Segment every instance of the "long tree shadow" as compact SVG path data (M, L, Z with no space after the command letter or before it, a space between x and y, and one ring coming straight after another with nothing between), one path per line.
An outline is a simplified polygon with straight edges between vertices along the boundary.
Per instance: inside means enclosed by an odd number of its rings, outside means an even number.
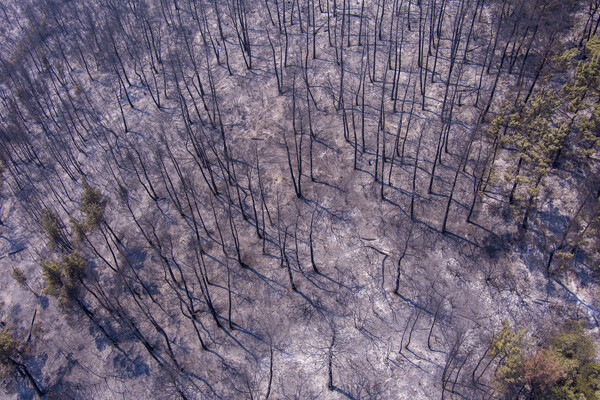
M349 222L349 220L348 219L338 215L326 207L325 207L317 202L317 201L303 197L303 199L305 203L314 205L314 207L318 208L318 209L323 211L329 215L343 222Z
M385 188L387 188L393 190L393 192L395 192L399 193L403 195L409 196L413 193L412 192L401 188L392 184L386 184L384 183ZM384 197L384 200L388 199L386 198L388 197Z
M416 353L411 349L409 348L405 348L405 350L411 354L417 359L421 361L423 361L433 365L434 366L439 368L443 368L443 366L432 361ZM439 351L437 351L443 353L445 352Z
M343 193L346 193L346 191L345 191L338 186L335 185L328 182L323 181L316 178L312 181L315 183L323 185L337 190ZM303 176L307 176L305 175L303 174Z
M319 270L319 272L314 274L314 276L317 276L325 279L341 287L350 291L353 291L354 288L334 279L330 277L326 274ZM333 293L332 291L325 289L322 288L315 284L311 278L311 275L307 274L308 273L303 273L303 276L318 288L327 292Z
M424 226L433 232L446 235L447 236L469 244L479 249L483 249L483 246L468 239L457 234L452 232L447 228L445 232L443 232L439 229L431 225L425 221L415 218L413 222L420 224Z
M194 373L190 371L185 371L185 375L189 377L191 377L203 383L212 393L216 398L220 399L224 398L223 397L219 395L216 391L210 384L207 380Z
M258 362L259 361L257 356L249 350L234 336L224 327L222 326L219 328L233 341L243 350L251 356Z
M277 285L280 289L285 287L283 285L277 281L270 278L260 273L255 269L254 268L247 265L244 265L244 270L251 272L265 282L271 289L276 290L276 289L271 283Z
M339 393L345 397L352 400L357 400L357 399L347 392L340 388L335 385L332 385L330 389L332 391L338 392Z
M285 287L283 285L276 281L262 274L252 267L246 264L242 266L243 270L251 272L265 282L271 289L276 290L273 284L281 288ZM205 253L206 256L214 261L223 267L227 266L220 260L213 256L208 253ZM233 264L237 264L238 260L228 256L228 258ZM210 282L211 286L220 287L220 286Z
M243 333L259 341L264 343L264 338L251 331L250 331L238 324L234 322L232 322L233 331L234 330ZM222 317L225 321L229 321L226 318Z
M209 348L204 352L209 353L217 357L221 363L221 364L227 368L231 368L231 367L226 361L226 359L217 352L216 351Z
M553 278L552 281L556 282L559 286L565 290L570 297L571 302L582 304L581 305L589 311L597 326L600 326L598 321L598 317L600 317L600 310L588 304L580 298L577 294L572 291L565 285L561 281L556 278Z
M409 214L397 203L396 203L390 199L386 196L387 197L384 197L383 201L388 203L392 205L393 206L397 207L399 211L407 217L409 217Z
M329 312L329 311L319 304L316 303L305 294L299 289L295 289L295 293L299 294L307 303L320 313L322 314L325 312Z
M426 314L433 315L433 313L429 310L423 306L419 304L413 300L404 296L403 295L398 293L393 293L397 296L414 307L426 313Z
M333 294L337 294L338 293L334 290L328 289L327 288L322 286L322 282L321 282L316 279L309 273L305 273L303 272L302 274L308 282L310 282L313 286L322 291L328 293Z
M399 355L403 358L412 366L416 368L429 375L432 375L431 371L429 371L425 369L421 366L408 358L404 353L399 353ZM403 365L398 362L388 358L391 363L396 366L400 368L404 369L404 365Z
M461 241L469 244L477 248L481 249L485 248L483 246L468 239L459 235L448 230L446 230L445 234L450 237L457 239Z

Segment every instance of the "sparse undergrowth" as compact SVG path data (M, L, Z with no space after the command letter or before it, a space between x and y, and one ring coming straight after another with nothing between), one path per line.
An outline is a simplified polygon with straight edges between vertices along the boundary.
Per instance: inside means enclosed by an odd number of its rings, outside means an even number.
M3 387L0 398L53 398L310 399L485 398L596 399L600 386L596 339L599 313L600 146L600 5L599 1L519 0L278 0L42 1L22 0L0 4L0 202L0 358Z

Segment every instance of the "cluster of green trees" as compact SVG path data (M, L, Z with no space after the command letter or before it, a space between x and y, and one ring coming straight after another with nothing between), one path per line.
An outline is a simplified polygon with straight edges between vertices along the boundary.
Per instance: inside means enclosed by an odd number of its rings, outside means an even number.
M44 391L40 385L33 376L26 364L26 360L28 356L28 347L25 342L16 335L14 329L8 326L0 326L0 379L5 378L6 375L15 374L26 379L40 398L44 395Z
M583 323L568 319L557 334L546 339L539 347L531 344L531 340L523 329L515 331L509 323L505 322L502 331L495 335L486 355L486 369L491 365L495 368L492 379L497 391L512 398L522 396L533 399L590 400L600 399L600 364L597 359L597 347L592 336L586 334ZM482 371L479 377L486 372Z
M40 260L45 286L43 293L58 297L62 304L68 303L78 288L85 271L87 263L81 256L78 251L73 249L73 244L56 214L45 208L42 212L42 227L47 239L48 248L50 255L45 257ZM92 188L83 176L81 182L83 192L81 196L79 209L83 216L82 222L71 216L71 228L74 233L76 242L81 242L87 233L102 222L104 210L107 202L98 189ZM22 285L26 285L26 277L20 269L15 267L12 274L14 279ZM59 243L63 244L63 248L57 249ZM53 255L56 251L59 255L58 259Z
M519 219L521 228L526 229L531 219L540 209L539 201L544 179L552 175L564 175L563 171L575 171L583 177L583 185L587 186L575 212L568 215L569 221L561 233L548 248L550 253L547 265L549 272L553 265L563 266L567 265L577 249L582 245L593 253L597 245L597 229L599 213L600 191L594 160L600 147L600 108L598 101L600 94L600 37L594 35L581 47L576 47L555 56L551 63L551 72L545 78L545 84L523 99L508 96L503 109L491 124L489 132L494 142L490 176L500 175L505 186L509 188L508 202ZM497 158L498 146L502 146L506 151L506 156ZM509 163L509 167L497 166L499 160ZM557 89L551 89L561 82Z
M3 192L10 195L25 220L37 223L44 238L38 261L45 294L57 298L63 310L74 309L126 358L140 354L169 379L174 397L265 397L286 392L285 368L273 368L281 349L269 342L269 384L251 377L266 372L260 353L266 349L262 327L278 317L289 326L288 309L269 319L261 311L271 295L309 318L301 323L331 326L331 335L324 341L327 389L358 398L376 384L342 366L339 356L352 335L332 322L354 326L378 348L395 347L392 323L387 324L389 339L375 338L364 326L370 311L349 319L345 301L370 301L359 306L397 322L410 310L399 348L418 352L419 325L429 318L428 352L448 355L442 374L442 395L491 396L490 389L506 395L557 398L596 397L597 376L591 341L580 325L570 324L538 350L529 344L527 332L505 323L484 352L480 338L465 340L466 323L444 308L452 295L431 294L413 301L405 284L425 279L410 262L412 251L420 253L431 236L455 249L453 239L487 243L487 234L503 236L513 229L498 222L495 213L509 207L521 233L531 234L547 252L547 272L571 263L580 248L593 260L600 243L600 190L595 157L600 146L600 40L597 36L600 2L591 0L583 34L574 22L589 4L551 0L366 0L358 3L347 0L233 0L87 1L83 3L56 0L20 7L0 5L8 47L0 52L0 164L4 168ZM361 238L360 228L364 218L382 218L376 234L404 247L378 252L382 256L381 288L390 311L375 311L376 293L354 300L354 292L370 286L356 276L376 274L359 247L351 263L340 265L337 258ZM18 330L5 328L0 339L1 362L41 393L26 367L28 354L16 340ZM548 201L561 200L546 194L552 179L561 176L578 204L555 212L567 220L556 233L540 218ZM13 279L29 290L30 277L19 266L12 268ZM394 288L386 287L386 258L395 258ZM577 37L571 50L562 53L561 36ZM492 191L501 192L495 204L483 196ZM231 349L248 352L245 365ZM363 190L371 179L377 197ZM444 330L445 340L434 336Z

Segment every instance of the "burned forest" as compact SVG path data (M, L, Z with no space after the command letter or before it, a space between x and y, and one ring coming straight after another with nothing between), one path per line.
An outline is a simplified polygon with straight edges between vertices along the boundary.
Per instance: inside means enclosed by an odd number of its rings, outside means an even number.
M599 327L600 305L600 0L33 0L1 0L0 5L0 277L0 398L18 399L600 399Z

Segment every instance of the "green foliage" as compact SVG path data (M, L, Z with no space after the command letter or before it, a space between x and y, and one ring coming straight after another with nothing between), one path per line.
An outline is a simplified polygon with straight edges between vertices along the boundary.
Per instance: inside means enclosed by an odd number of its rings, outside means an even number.
M85 223L81 222L75 218L71 217L70 216L70 220L71 228L75 234L75 240L79 242L79 241L83 240L84 237L87 230Z
M497 385L503 387L518 383L521 379L521 373L522 367L525 357L524 352L526 331L522 329L515 331L509 322L505 320L503 323L503 329L494 338L490 352L493 357L499 357L500 359L495 375Z
M577 245L584 245L589 246L591 260L590 264L594 272L600 273L600 211L596 211L596 213L590 221L588 226L585 228ZM600 199L595 200L600 202Z
M521 340L523 335L523 331L515 332L514 331L512 326L507 320L503 320L503 329L496 335L494 337L491 348L491 354L495 355L503 353L510 349L517 343Z
M87 264L85 260L79 256L80 255L76 252L63 256L62 260L63 268L63 274L65 278L64 282L67 287L71 288L75 287L76 283L83 274L85 267Z
M490 356L494 359L500 358L495 375L494 386L507 395L521 390L523 384L528 385L532 398L538 399L567 400L600 400L600 365L595 360L597 355L595 341L586 334L582 323L568 320L558 335L549 340L546 347L537 350L532 355L527 356L528 344L523 330L515 331L511 325L505 320L502 331L495 336L490 349Z
M579 48L572 48L567 50L566 50L560 54L556 57L556 61L558 64L558 68L564 70L568 70L571 66L575 59L579 53Z
M501 140L501 132L509 120L511 112L513 112L512 106L509 100L505 100L502 105L499 111L497 116L492 120L489 127L487 131L488 135L495 139L500 138Z
M67 294L72 291L78 286L78 281L83 274L87 262L76 252L62 256L60 261L55 259L49 260L43 260L41 263L43 275L46 282L46 286L43 292L47 294L65 299Z
M103 215L107 200L103 197L98 189L92 188L84 177L82 177L82 185L84 190L81 199L80 210L84 215L83 221L71 216L70 219L70 224L71 228L75 234L75 240L80 241L84 238L85 234L101 223L103 219Z
M47 209L42 209L42 227L46 235L48 242L48 246L55 247L60 241L61 237L61 233L60 222L57 216L51 210Z
M576 154L588 157L596 151L599 143L600 113L600 106L597 101L600 94L600 37L595 36L588 41L580 55L581 60L577 63L573 79L564 85L562 94L566 102L566 111L572 114L573 128L573 140Z
M0 377L12 368L17 364L21 363L24 356L28 350L24 342L17 337L14 332L14 327L7 325L0 330Z
M593 362L588 362L581 367L575 381L575 393L583 394L587 400L600 399L600 364Z
M28 379L31 384L40 398L45 398L44 393L35 380L25 364L25 360L29 352L29 347L25 342L15 335L14 327L8 326L4 326L0 331L0 379L11 370L21 376Z
M87 230L91 229L96 226L102 221L104 209L106 205L106 201L101 195L99 190L91 187L85 178L82 178L82 184L84 191L81 198L81 204L80 209L86 215L85 223Z
M600 139L599 135L600 131L600 103L596 103L589 113L583 115L578 121L576 127L578 134L576 138L578 147L577 145L576 151L579 155L587 157L591 156L597 150L600 143Z
M559 264L561 269L563 268L567 268L567 267L571 261L574 255L573 251L559 250L554 253L554 258Z
M48 261L42 261L41 265L44 278L46 282L46 286L43 291L43 293L52 295L56 296L60 294L60 290L61 290L63 286L62 279L62 269L59 261L53 260Z
M12 333L6 326L0 332L0 364L5 366L11 363L11 360L14 360L18 355L18 351L17 342Z
M22 286L26 286L27 282L27 278L22 270L17 267L14 267L12 271L12 276L15 281L20 285Z
M546 90L532 95L527 104L519 106L517 111L509 115L508 128L501 141L506 145L512 146L516 149L526 165L530 170L531 174L537 176L547 173L557 151L563 146L566 135L566 128L562 126L557 127L553 125L552 119L556 112L558 105L558 97L554 91Z
M593 400L600 399L600 365L594 360L596 356L596 346L592 338L586 335L582 324L574 321L567 321L561 333L551 340L550 346L540 350L524 363L523 376L526 382L531 386L532 394L537 398L576 400Z
M586 108L589 98L592 97L591 101L595 102L600 91L600 37L596 36L590 39L586 44L581 55L582 59L577 65L573 81L566 84L564 88L564 92L570 100L569 109L572 111L580 110Z
M21 354L24 349L20 342L15 337L10 328L6 326L0 330L0 378L2 378L14 367L16 362L19 362Z
M533 93L526 104L518 104L511 110L504 105L499 117L492 124L490 132L498 134L502 126L507 125L506 133L502 137L503 144L513 146L522 154L525 162L530 163L542 173L546 170L553 155L565 146L566 140L570 135L578 134L585 150L589 150L598 143L597 131L600 126L600 107L597 102L600 91L600 37L595 37L590 39L582 50L576 48L565 51L557 58L563 73L572 76L558 93L554 91L546 89ZM509 115L507 121L505 115Z
M563 332L551 342L555 350L563 359L565 366L571 369L579 368L582 365L593 360L596 354L596 346L592 338L586 335L582 323L572 321L568 321L565 326Z
M515 150L513 157L519 159L513 171L508 170L504 177L508 182L512 182L513 188L510 194L511 206L515 208L522 208L525 201L530 200L526 207L533 207L540 191L540 184L542 179L551 169L555 159L565 145L568 132L567 125L557 125L553 120L559 105L559 96L552 90L543 90L532 95L526 104L520 103L509 116L494 125L500 124L503 120L506 128L502 133L498 130L502 144Z
M504 169L504 181L512 187L509 198L511 205L515 210L527 210L522 226L526 227L528 218L537 214L529 212L535 207L544 182L544 177L563 160L573 161L582 166L591 166L588 159L600 150L600 104L597 100L600 96L600 36L589 39L584 48L570 49L555 57L556 73L567 82L562 87L552 90L547 84L529 96L526 103L519 102L513 106L505 102L497 117L492 123L488 132L494 139L499 138L501 145L512 150L507 160L514 166ZM568 262L568 254L565 256L564 265Z

